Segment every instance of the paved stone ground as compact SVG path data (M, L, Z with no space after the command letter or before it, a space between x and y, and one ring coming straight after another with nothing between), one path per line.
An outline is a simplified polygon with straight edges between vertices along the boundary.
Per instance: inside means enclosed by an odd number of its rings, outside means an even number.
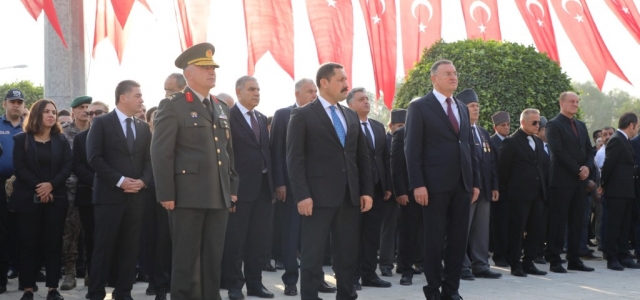
M597 269L593 272L588 273L571 271L567 274L560 274L550 273L546 276L530 276L526 278L522 278L511 276L508 269L492 267L493 270L503 274L502 279L477 279L473 281L462 281L460 292L465 300L504 299L508 300L515 299L521 300L540 299L578 299L582 300L601 299L640 299L640 270L627 270L620 272L607 270L605 261L584 261L588 265ZM394 285L390 288L376 288L364 287L359 293L359 299L372 300L382 299L387 300L424 299L422 288L426 283L423 275L415 275L412 286L399 286L400 275L394 273L393 277L381 277ZM275 299L299 299L299 297L288 297L283 294L284 287L280 278L283 271L279 271L275 273L263 272L263 281L265 286L276 295ZM7 293L0 295L0 300L19 300L23 292L17 291L17 279L12 279L9 283ZM61 291L66 300L74 299L84 299L87 290L79 280L79 287L71 291ZM154 300L153 296L144 295L147 283L137 283L134 287L132 297L137 300ZM36 299L46 299L44 283L39 283L40 291L36 294ZM335 299L335 294L319 294L324 300ZM334 278L326 275L326 279L330 284L335 284ZM536 265L542 270L548 271L548 265ZM332 274L330 267L325 267L325 274ZM222 292L223 299L228 299L224 290ZM260 299L255 297L247 297L247 299ZM108 293L113 289L107 288ZM111 299L109 294L106 299Z

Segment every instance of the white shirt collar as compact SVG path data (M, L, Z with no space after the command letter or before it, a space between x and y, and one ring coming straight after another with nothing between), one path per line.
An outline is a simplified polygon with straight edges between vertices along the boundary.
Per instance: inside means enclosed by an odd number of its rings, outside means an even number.
M193 92L198 98L199 99L200 99L203 103L204 99L208 99L209 98L208 95L206 97L200 94L194 90L190 88Z
M502 140L506 139L505 138L505 137L496 132L496 135Z
M627 134L623 131L619 129L616 130L618 131L624 135L627 140L629 139Z
M122 112L116 107L115 110L119 120L122 123L126 122L125 120L128 118L132 118L133 121L133 116L130 117L125 114Z
M237 103L236 101L236 104L240 111L243 115L248 114L246 113L250 111L245 107L238 101Z
M323 98L322 96L318 95L318 98L319 100L322 104L324 109L326 109L331 106L335 106L337 109L337 104L335 105L333 105Z
M441 104L444 105L446 101L447 97L441 93L434 89L433 92L434 95ZM457 104L453 101L452 101L452 104ZM451 98L453 99L453 97L448 97Z

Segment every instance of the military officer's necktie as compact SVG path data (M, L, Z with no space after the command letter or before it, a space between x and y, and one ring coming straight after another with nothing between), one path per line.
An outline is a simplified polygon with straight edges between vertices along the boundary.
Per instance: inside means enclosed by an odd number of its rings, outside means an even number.
M213 116L212 106L210 101L208 97L203 100L203 104L204 104L206 109L210 116L212 121L214 120L214 114Z
M345 144L346 133L342 123L336 112L336 107L333 105L329 107L331 111L332 122L342 146L343 146L344 148Z
M127 145L130 152L133 152L134 141L135 141L132 125L132 118L126 118L127 127L126 130L126 135Z
M447 114L450 121L457 135L459 132L459 125L457 119L455 118L454 111L453 113L451 102L452 104L452 99L450 98L446 98L447 106Z
M256 119L253 111L248 111L247 113L250 117L250 121L252 130L254 134L255 138L258 143L260 143L260 131L258 123Z

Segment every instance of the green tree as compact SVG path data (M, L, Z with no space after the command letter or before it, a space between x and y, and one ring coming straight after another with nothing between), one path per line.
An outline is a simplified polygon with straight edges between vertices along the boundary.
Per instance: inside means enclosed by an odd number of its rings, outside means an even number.
M488 129L493 128L491 117L496 111L506 111L510 113L512 121L512 131L519 127L519 115L526 108L536 108L540 110L542 115L549 118L555 116L559 110L557 99L561 92L571 90L570 80L557 64L542 53L538 53L534 47L509 42L485 41L477 39L447 43L441 40L429 48L425 49L421 60L409 74L397 95L394 106L405 108L413 98L425 95L431 91L433 87L430 78L430 68L435 61L442 59L450 59L454 64L459 74L458 92L470 87L476 91L480 99L481 111L479 124Z
M385 125L388 124L390 116L390 112L384 103L383 95L380 99L375 100L375 95L371 92L367 90L366 95L371 99L369 117L370 118L378 121Z
M30 108L33 103L40 99L44 98L44 89L42 85L35 86L32 81L26 80L21 81L17 81L10 83L6 83L0 86L0 97L4 100L7 93L11 88L16 88L21 90L25 96L25 107ZM0 115L4 115L5 111L4 107L0 107Z

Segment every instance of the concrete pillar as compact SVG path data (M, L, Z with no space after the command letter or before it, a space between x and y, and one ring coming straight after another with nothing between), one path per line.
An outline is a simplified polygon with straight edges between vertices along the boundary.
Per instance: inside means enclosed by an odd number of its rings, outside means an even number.
M56 9L61 28L68 46L66 49L61 40L50 24L48 20L45 21L45 32L44 36L45 40L45 78L44 91L45 97L54 101L57 105L59 110L70 108L70 103L76 96L86 95L85 45L83 4L83 0L54 0L53 2Z

